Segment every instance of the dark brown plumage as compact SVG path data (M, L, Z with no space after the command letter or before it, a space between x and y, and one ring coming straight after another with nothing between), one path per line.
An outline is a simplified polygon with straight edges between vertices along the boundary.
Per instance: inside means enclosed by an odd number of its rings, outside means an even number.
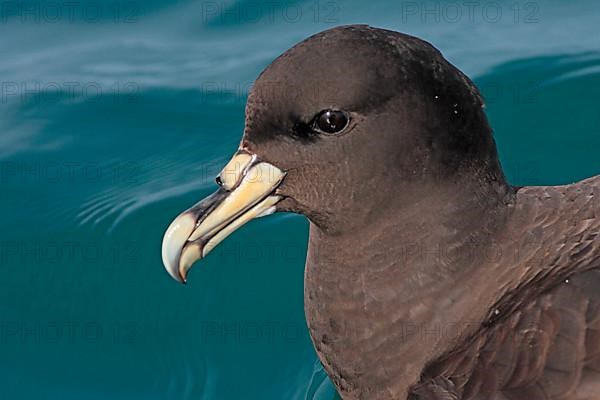
M499 267L506 271L492 279L482 274L481 281L487 277L499 293L488 297L496 300L490 310L500 310L501 315L489 324L482 319L473 335L448 347L443 355L430 361L420 377L420 382L411 389L416 399L495 399L502 400L539 399L589 400L600 399L600 268L600 218L598 204L600 189L600 176L583 182L567 186L524 188L518 191L507 223L511 238L502 238L504 249L521 249L515 259ZM480 267L492 267L496 272L498 266L489 263Z
M181 247L201 249L187 252L186 262L204 256L205 244L257 202L245 204L240 211L221 211L231 193L251 200L250 189L239 183L256 164L276 173L277 181L260 189L267 208L304 214L311 221L305 280L305 310L310 333L319 358L344 400L418 399L423 400L600 400L600 176L567 186L515 188L506 182L479 94L474 84L428 43L400 33L363 26L345 26L322 32L293 47L273 62L258 78L247 103L245 130L239 153L245 167L222 190L176 219L166 236L163 254L168 271L179 280L188 269L180 266ZM350 119L344 128L329 126L324 133L315 123L324 112L336 112L338 120ZM278 86L305 89L293 97L266 89ZM216 214L218 224L204 222Z
M312 227L306 279L306 311L314 342L323 362L344 399L404 399L410 393L410 399L589 400L600 398L600 262L600 222L598 204L600 189L600 176L573 185L558 187L532 187L518 189L508 202L489 214L466 221L471 235L449 241L439 239L424 216L403 218L406 223L415 222L406 236L407 225L393 222L377 229L380 233L365 232L366 241L362 243L327 239ZM369 252L369 248L377 248L383 237L395 237L395 248L386 248L386 253ZM326 249L327 256L316 257L319 248ZM445 207L428 204L426 210ZM492 228L485 225L494 220Z

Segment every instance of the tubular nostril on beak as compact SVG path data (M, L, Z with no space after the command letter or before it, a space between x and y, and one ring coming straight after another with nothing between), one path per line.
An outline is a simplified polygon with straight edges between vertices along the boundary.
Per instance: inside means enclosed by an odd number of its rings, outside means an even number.
M215 180L220 187L227 191L233 190L242 180L246 170L253 160L253 156L246 153L238 153L230 160Z

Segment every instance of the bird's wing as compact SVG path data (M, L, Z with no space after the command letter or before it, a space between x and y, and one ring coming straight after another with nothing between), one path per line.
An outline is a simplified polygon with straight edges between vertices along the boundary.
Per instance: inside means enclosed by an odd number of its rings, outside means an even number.
M510 315L480 331L462 346L442 359L431 364L423 373L421 382L413 389L414 399L427 400L457 399L490 400L600 400L600 176L570 186L529 188L520 195L528 198L527 203L536 211L530 214L529 226L544 226L543 241L550 248L559 249L560 255L552 258L543 274L538 275L542 281L547 281L570 267L572 274L553 285L533 300L516 302L519 306L511 310ZM571 238L567 242L553 232L553 226ZM548 202L556 202L556 207L548 207ZM545 282L532 282L537 287Z
M421 400L471 399L482 400L600 400L600 270L591 270L575 276L537 299L508 318L474 339L470 346L449 356L428 369L421 384L414 390L414 398Z

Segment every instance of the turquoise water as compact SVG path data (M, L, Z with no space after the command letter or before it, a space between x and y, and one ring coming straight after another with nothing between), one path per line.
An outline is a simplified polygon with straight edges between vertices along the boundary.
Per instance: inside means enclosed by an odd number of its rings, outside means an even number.
M507 176L513 184L562 184L600 173L600 41L596 32L600 9L594 1L482 2L471 10L461 2L220 2L177 1L165 2L77 2L71 15L62 3L34 2L26 13L22 3L3 4L0 27L2 94L0 113L0 202L2 227L0 237L0 386L5 399L333 399L336 393L316 359L303 318L303 271L308 225L302 217L281 214L253 222L234 234L193 270L186 288L175 283L163 270L159 246L166 226L177 213L214 190L213 178L236 148L242 131L246 89L261 70L278 54L310 34L342 23L363 23L403 31L429 40L476 81L483 91ZM50 4L58 4L63 17L52 23L57 15Z

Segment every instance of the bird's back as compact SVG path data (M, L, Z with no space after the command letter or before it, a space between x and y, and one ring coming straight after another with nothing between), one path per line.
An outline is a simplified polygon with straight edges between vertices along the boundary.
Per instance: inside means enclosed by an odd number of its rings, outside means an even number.
M544 282L557 278L548 289L531 299L521 302L516 298L514 306L504 317L483 327L454 351L429 365L424 372L420 383L413 388L412 398L423 400L600 400L600 241L600 176L577 184L563 187L527 188L517 196L539 210L531 216L531 225L546 227L556 223L561 224L563 230L572 230L566 235L571 239L563 240L558 236L542 238L540 244L563 247L561 257L548 264L547 273L539 275ZM560 275L565 263L571 266L577 263L577 272L565 277ZM547 202L556 202L557 209L549 208Z

